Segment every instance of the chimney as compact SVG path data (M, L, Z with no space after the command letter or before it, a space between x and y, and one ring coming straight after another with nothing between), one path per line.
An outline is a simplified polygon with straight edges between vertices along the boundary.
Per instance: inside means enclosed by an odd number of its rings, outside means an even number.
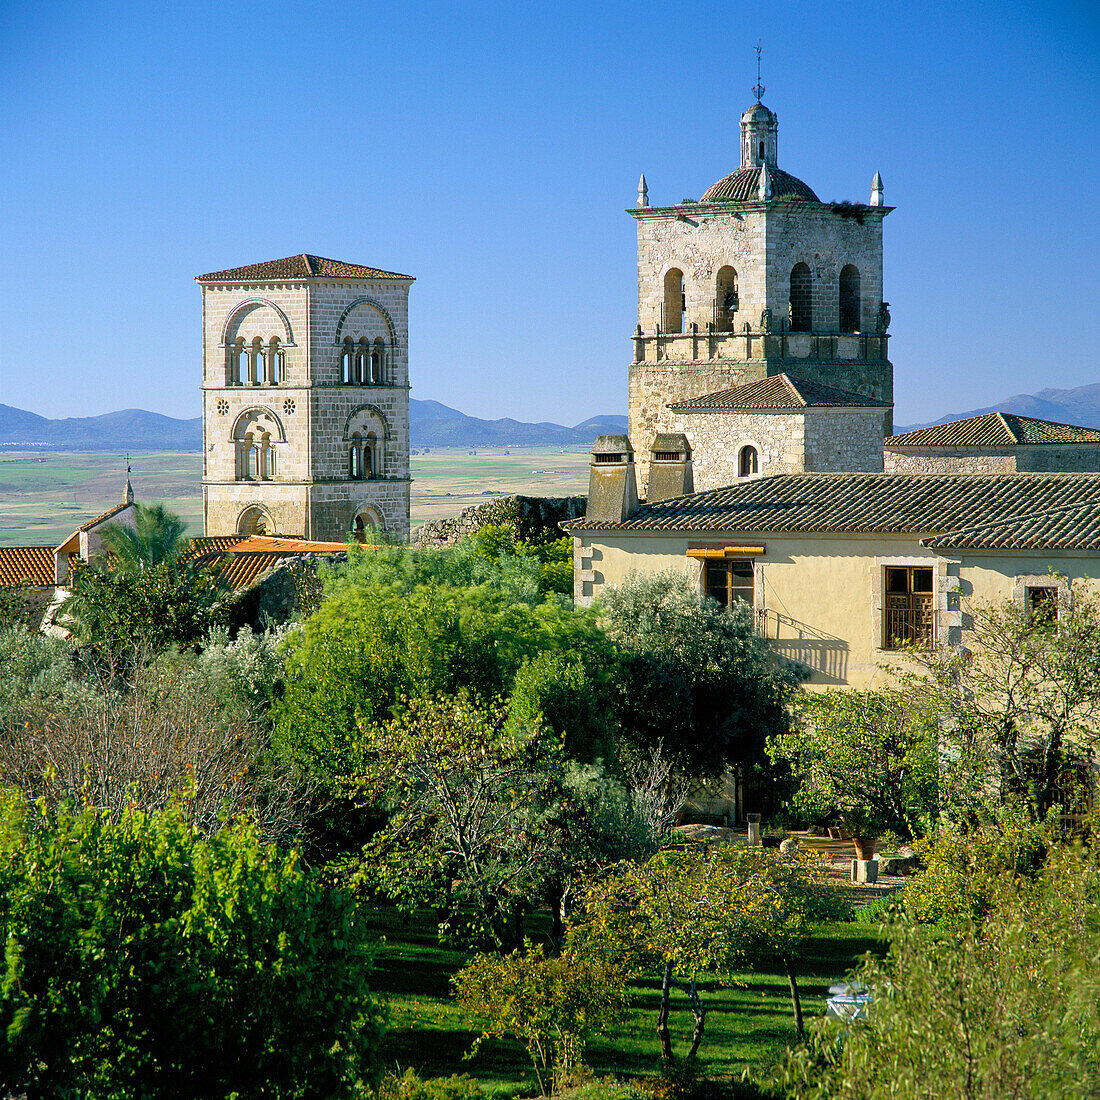
M633 450L627 435L602 435L596 439L591 451L590 482L585 518L610 523L618 523L630 517L637 509L638 503Z
M691 454L691 449L684 433L671 434L658 434L653 441L650 458L648 490L646 501L650 503L694 493Z

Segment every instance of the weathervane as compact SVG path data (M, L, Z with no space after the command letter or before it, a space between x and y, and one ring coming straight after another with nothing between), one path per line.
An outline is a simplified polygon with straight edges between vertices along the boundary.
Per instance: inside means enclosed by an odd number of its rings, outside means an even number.
M763 50L762 39L758 39L758 45L754 48L757 56L757 81L752 90L755 94L757 103L761 102L763 94L766 89L761 82L761 57Z

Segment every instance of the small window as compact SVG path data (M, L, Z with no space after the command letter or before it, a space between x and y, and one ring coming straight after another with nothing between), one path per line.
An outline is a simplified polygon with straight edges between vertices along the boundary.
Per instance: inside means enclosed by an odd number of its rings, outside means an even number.
M933 643L934 626L933 570L929 567L886 567L886 578L884 648L897 649L912 645L927 647Z
M754 572L752 560L706 561L706 593L725 607L730 608L739 603L747 605L751 609L754 605Z
M741 449L738 462L739 476L744 477L755 476L759 471L759 462L758 453L755 447L750 446L746 446Z
M1058 589L1054 586L1028 586L1026 590L1026 605L1029 615L1035 620L1041 622L1053 622L1057 620L1058 608Z
M620 463L624 461L624 455L620 453L599 453L594 456L595 464L607 464Z
M672 451L656 451L653 456L655 461L677 461L681 459L681 456L680 452Z
M759 143L759 157L762 161L765 157L765 143L762 139Z

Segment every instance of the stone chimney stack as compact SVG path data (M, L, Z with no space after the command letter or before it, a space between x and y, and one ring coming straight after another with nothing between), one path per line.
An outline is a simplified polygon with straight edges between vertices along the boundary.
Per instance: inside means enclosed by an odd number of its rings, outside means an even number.
M638 502L633 449L627 435L602 435L596 439L591 451L590 482L585 518L611 523L618 523L630 517L637 510Z
M646 502L651 503L694 493L691 453L691 449L684 433L671 434L659 434L655 437L651 448L647 497Z

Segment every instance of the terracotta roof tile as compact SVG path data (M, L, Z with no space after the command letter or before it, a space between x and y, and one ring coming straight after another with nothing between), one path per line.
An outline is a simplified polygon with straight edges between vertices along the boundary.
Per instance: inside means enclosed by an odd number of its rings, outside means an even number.
M271 536L233 536L202 537L193 539L187 556L192 557L201 564L214 564L223 580L236 591L253 583L261 576L281 563L308 554L333 554L346 552L346 543L312 541L298 538Z
M1035 512L1003 521L976 526L921 540L923 545L933 548L1004 549L1018 548L1100 550L1100 501L1087 501L1058 508Z
M750 479L727 487L641 506L628 520L615 524L580 519L566 524L568 530L846 532L912 533L929 537L1012 522L1019 524L1019 546L1043 545L1029 518L1038 513L1100 504L1100 474L1003 474L997 475L852 473L848 474L790 474ZM1059 536L1067 546L1073 535L1066 525ZM1084 523L1087 509L1078 514Z
M299 255L213 272L196 277L197 281L273 280L330 277L361 279L411 279L411 276L306 254Z
M53 586L55 581L54 549L44 546L24 546L22 547L0 547L0 586L13 586L26 584L37 587L46 587Z
M752 166L740 168L713 184L703 194L699 202L757 201L758 196L760 169ZM798 178L776 167L769 167L768 172L771 182L773 195L777 198L788 196L807 201L818 202L818 197L810 187Z
M997 412L964 419L888 437L885 441L886 448L913 447L995 447L1042 444L1100 443L1100 430L1010 414Z
M817 383L798 379L782 373L774 376L670 404L669 408L676 411L744 410L788 410L812 407L891 407L888 403Z

